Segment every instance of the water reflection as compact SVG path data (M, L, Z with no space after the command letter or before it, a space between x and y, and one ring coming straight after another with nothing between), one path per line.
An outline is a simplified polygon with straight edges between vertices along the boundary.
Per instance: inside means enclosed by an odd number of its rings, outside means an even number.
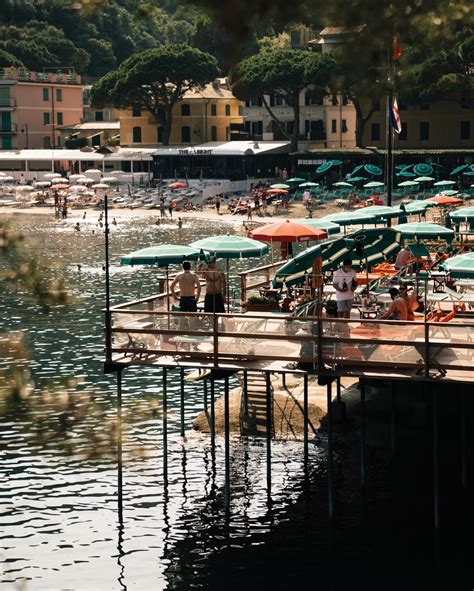
M302 494L303 445L272 444L273 481L272 506L267 505L265 447L263 442L235 438L231 443L231 510L224 508L224 454L222 438L216 437L215 451L211 450L209 437L189 431L181 438L181 405L180 372L168 372L168 487L163 484L163 453L161 416L129 425L123 451L124 458L123 473L118 473L114 459L81 461L49 451L31 450L24 441L30 426L27 416L20 423L5 419L0 425L0 543L3 549L1 583L11 584L23 577L28 578L28 589L72 588L122 590L138 585L143 589L206 589L209 557L227 547L261 544L272 525L284 520L287 507ZM0 331L13 330L23 334L31 354L28 366L39 387L61 384L68 375L80 379L79 392L95 388L98 392L96 402L110 419L115 417L116 376L103 374L102 308L104 300L103 239L92 211L87 213L82 232L74 232L75 218L57 224L47 216L15 216L15 225L25 233L27 246L45 261L45 275L66 279L73 297L72 305L58 307L45 317L25 292L5 293L0 301ZM223 222L188 220L178 235L174 224L157 225L146 219L120 221L111 234L111 263L112 304L156 293L157 269L121 267L117 262L125 253L160 242L188 243L202 236L223 232ZM162 372L133 368L123 373L123 412L126 417L138 400L162 399ZM205 409L203 383L186 383L184 417L187 430L198 412ZM87 450L86 432L104 429L92 414L70 442L74 453L79 454ZM131 451L137 448L149 454L144 461L133 461ZM235 270L245 269L252 261L233 261ZM227 232L241 231L240 224L224 226ZM13 359L0 359L0 367L7 367ZM222 393L222 385L216 385L216 397ZM312 462L317 461L318 451L314 448Z

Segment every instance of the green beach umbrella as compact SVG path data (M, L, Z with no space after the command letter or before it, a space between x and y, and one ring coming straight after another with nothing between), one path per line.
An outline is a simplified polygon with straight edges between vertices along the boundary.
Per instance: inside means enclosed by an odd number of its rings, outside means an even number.
M469 164L464 164L459 166L458 166L455 168L450 172L450 176L453 176L459 174L467 169L471 168Z
M307 179L296 177L291 178L287 179L287 183L288 182L296 183L303 182Z
M418 183L419 182L430 182L436 180L432 177L428 176L421 176L414 179L414 182Z
M460 192L456 190L446 189L445 189L440 191L440 194L446 196L454 196L458 194Z
M465 221L469 221L474 220L474 206L465 207L455 210L450 213L451 220L455 222Z
M270 188L273 189L289 189L290 187L291 186L283 183L278 183L276 184L270 185Z
M321 245L317 245L307 249L285 263L281 268L276 271L272 284L274 288L282 287L284 283L288 288L289 286L301 283L305 280L307 275L312 269L313 263L316 258L321 256Z
M417 173L411 172L408 170L403 170L396 174L397 177L410 178L414 178L418 175L415 174Z
M371 164L367 164L365 165L364 166L364 170L368 173L375 176L378 176L382 175L383 171L381 168L375 165Z
M424 201L419 201L411 203L403 204L399 204L399 210L402 214L405 213L411 215L424 213L423 212L429 207L434 205Z
M365 189L366 188L374 188L383 187L384 185L384 183L377 181L371 181L363 185Z
M400 211L394 207L373 205L365 208L363 208L364 214L368 215L372 215L378 218L383 219L389 219L400 216Z
M353 185L348 182L344 181L339 181L335 183L333 183L333 186L344 187L353 187Z
M417 174L418 175L429 175L433 173L433 168L430 164L426 163L418 163L420 164L416 164L413 168L413 172Z
M216 257L227 259L236 258L243 258L258 257L268 253L269 248L268 245L256 240L242 236L230 235L218 235L194 241L190 246L204 251Z
M244 236L228 235L217 235L210 237L201 239L191 243L192 247L200 249L216 257L226 259L227 283L227 289L229 289L229 260L236 258L249 258L262 256L270 251L268 245L261 242ZM230 303L228 297L228 312L230 308Z
M357 165L352 171L350 174L350 176L354 175L363 169L365 165L363 164L359 165Z
M341 212L330 214L319 219L319 221L327 222L328 221L333 222L341 226L359 225L379 223L376 217L372 215L363 213L363 210L360 210L352 212Z
M471 171L467 171L462 174L465 176L474 176L474 170L469 170Z
M322 164L316 169L316 173L318 174L322 174L328 172L332 167L342 165L342 161L338 160L330 160Z
M341 229L340 225L336 223L329 221L321 219L323 218L318 219L308 218L296 219L294 221L301 224L307 225L307 226L324 230L328 235L340 233Z
M120 261L121 265L155 265L159 267L166 267L175 264L180 264L186 260L196 260L205 258L204 254L200 249L182 245L164 244L165 245L154 246L135 251L122 257Z
M356 176L357 177L349 178L348 177L347 182L354 183L366 181L367 179L366 177Z
M418 182L414 180L412 181L408 180L400 183L399 182L397 186L402 187L412 187L418 185Z
M138 250L128 254L121 258L120 265L155 265L159 267L165 267L166 271L167 301L167 309L170 310L169 289L169 273L168 269L169 265L178 265L187 260L192 260L205 259L206 255L199 249L184 245L165 244L157 246L154 246Z
M319 183L311 182L310 180L299 185L301 187L314 187L319 186Z
M418 223L407 223L394 226L393 229L401 233L403 238L414 238L418 240L423 239L445 239L449 241L453 238L454 234L453 230L437 224L433 224L420 222Z
M352 259L354 266L364 266L371 267L386 260L400 249L401 236L399 232L392 228L378 228L374 229L359 230L349 235L345 238L337 239L321 245L322 255L322 267L323 271L335 269L340 266L343 260L348 257Z
M441 263L440 267L444 270L449 273L451 277L459 279L474 279L474 252L467 253L450 258Z
M437 182L436 183L435 181L434 186L447 186L454 185L455 183L455 181L447 180L442 180Z

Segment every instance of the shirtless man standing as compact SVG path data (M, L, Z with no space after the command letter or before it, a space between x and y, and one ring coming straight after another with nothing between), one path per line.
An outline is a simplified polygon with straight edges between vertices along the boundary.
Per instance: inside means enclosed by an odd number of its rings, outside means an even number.
M176 284L179 285L180 292L179 303L181 312L196 312L201 290L200 280L196 274L191 272L191 263L188 261L184 261L182 265L183 271L176 276L170 286L171 292L175 300L179 299L175 291Z

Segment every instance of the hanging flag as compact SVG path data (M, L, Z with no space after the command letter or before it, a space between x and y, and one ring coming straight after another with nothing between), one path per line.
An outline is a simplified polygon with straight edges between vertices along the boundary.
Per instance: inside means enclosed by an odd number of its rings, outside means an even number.
M389 122L390 126L394 129L397 134L401 133L402 129L397 100L394 98L392 105L389 105Z
M399 61L403 54L403 50L399 39L396 35L393 39L392 54L392 59L395 61Z

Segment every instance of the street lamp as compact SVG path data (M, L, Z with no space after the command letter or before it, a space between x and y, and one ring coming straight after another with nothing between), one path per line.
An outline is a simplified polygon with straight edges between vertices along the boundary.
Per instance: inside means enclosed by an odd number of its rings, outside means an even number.
M28 124L24 124L21 129L22 134L23 133L26 133L26 149L29 149L29 129Z

